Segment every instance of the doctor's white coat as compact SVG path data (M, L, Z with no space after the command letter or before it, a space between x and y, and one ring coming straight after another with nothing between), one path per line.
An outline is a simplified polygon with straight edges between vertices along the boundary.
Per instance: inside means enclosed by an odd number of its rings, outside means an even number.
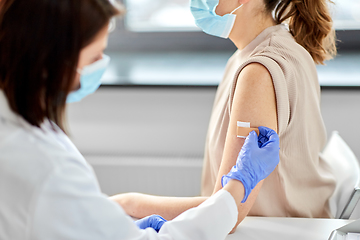
M150 228L143 230L138 229L130 217L126 215L122 208L117 204L108 199L106 195L102 194L95 175L92 169L66 135L58 127L55 132L48 121L44 122L41 129L32 126L19 116L10 110L4 93L0 89L0 240L128 240L157 239L216 240L224 239L237 222L237 206L232 196L227 191L222 190L198 207L187 211L172 221L165 223L159 233Z

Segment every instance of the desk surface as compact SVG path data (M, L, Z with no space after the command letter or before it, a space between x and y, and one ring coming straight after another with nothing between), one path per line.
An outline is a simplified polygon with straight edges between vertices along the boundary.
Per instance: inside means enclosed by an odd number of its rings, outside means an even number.
M353 221L354 220L326 219L320 219L312 218L314 219L302 218L282 218L260 217L246 217L239 226L234 234L230 234L225 240L288 240L327 240L329 237L332 231L345 225Z

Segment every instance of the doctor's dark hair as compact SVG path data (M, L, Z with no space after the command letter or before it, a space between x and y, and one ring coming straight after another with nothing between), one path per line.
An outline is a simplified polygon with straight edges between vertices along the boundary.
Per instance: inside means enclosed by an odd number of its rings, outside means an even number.
M310 54L316 64L323 64L325 60L330 59L337 54L336 45L335 31L333 27L333 22L329 10L329 4L333 2L329 0L264 0L267 12L271 12L274 11L275 21L279 24L288 21L290 33L294 36L296 42L303 46Z
M99 32L105 28L113 17L121 13L121 9L107 0L0 0L0 87L4 92L12 110L21 116L33 126L39 127L44 120L48 118L64 130L64 119L67 94L71 91L76 74L80 51L92 42Z

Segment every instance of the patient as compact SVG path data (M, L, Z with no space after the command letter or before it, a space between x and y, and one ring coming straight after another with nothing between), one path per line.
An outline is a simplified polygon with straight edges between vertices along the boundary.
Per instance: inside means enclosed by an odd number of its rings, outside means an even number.
M202 196L190 198L160 197L134 193L117 195L110 198L122 205L128 215L140 218L153 214L158 214L169 220L186 210L200 204L209 196L221 189L221 177L229 171L236 161L237 155L245 140L236 136L237 121L250 122L252 127L265 126L276 130L280 137L280 163L272 174L257 185L241 208L237 225L248 215L280 217L332 218L327 201L334 191L335 181L325 163L319 156L326 142L326 133L320 110L320 91L315 64L321 64L336 54L335 38L327 0L220 0L215 13L222 16L235 10L236 20L228 38L239 48L228 61L223 79L218 88L210 121L206 142L202 180ZM281 24L288 21L288 26ZM197 1L202 0L192 0L192 4Z

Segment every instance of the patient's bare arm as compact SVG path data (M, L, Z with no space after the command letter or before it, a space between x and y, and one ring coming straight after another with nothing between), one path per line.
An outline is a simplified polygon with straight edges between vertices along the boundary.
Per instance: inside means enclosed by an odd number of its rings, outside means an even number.
M237 137L237 121L250 122L252 127L266 126L277 131L277 118L275 93L271 76L267 70L263 65L256 63L251 63L242 70L238 78L233 100L229 125L225 143L224 151L214 190L215 193L222 188L221 181L221 177L229 172L231 168L235 165L237 158L239 152L244 143L244 139ZM253 189L246 202L240 205L237 225L247 216L253 205L261 188L263 181L260 181L257 186Z
M171 220L183 212L189 209L197 206L207 199L207 197L168 197L148 195L139 193L123 193L125 194L120 194L110 197L110 199L120 204L127 214L133 217L138 218L142 218L153 214L157 214L162 216L167 220Z

